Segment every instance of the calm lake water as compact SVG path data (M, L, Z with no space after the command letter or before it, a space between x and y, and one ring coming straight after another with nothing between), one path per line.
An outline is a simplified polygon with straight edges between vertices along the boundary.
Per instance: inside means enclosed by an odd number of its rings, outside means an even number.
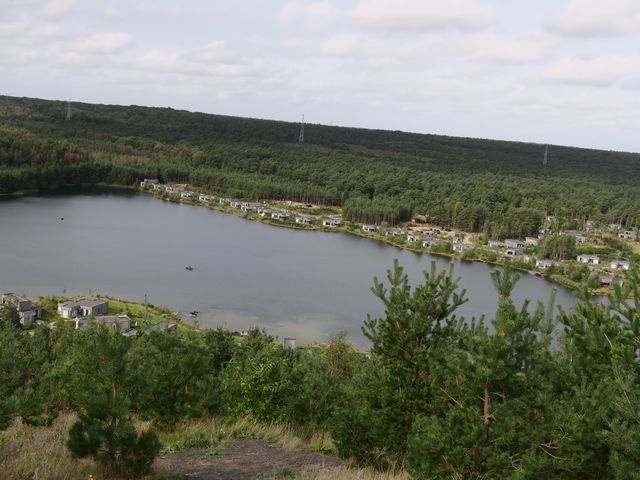
M332 333L345 328L356 345L366 348L367 342L359 329L368 312L377 317L383 314L382 304L369 292L374 275L382 279L397 257L415 285L434 260L440 269L447 268L450 262L448 258L410 252L346 234L294 230L273 227L200 207L163 202L149 195L131 191L75 190L17 198L0 198L0 291L12 291L32 296L97 293L141 301L147 296L149 302L166 306L183 314L194 309L202 312L197 319L201 326L225 325L232 330L241 330L256 324L274 335L296 337L300 342L323 341ZM455 270L470 300L458 312L466 317L485 315L490 319L498 305L489 274L492 268L485 264L454 260ZM525 298L547 302L555 285L538 277L524 273L513 295L519 305ZM574 303L574 295L566 289L558 286L558 304L569 307ZM184 270L187 264L195 267L191 272Z

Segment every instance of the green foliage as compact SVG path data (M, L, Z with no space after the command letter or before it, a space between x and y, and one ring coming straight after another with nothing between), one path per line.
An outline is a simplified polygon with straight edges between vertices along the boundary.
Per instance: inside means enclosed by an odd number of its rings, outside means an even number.
M32 331L32 335L24 334L16 328L14 322L0 322L0 431L8 426L13 418L21 417L24 422L35 425L48 425L56 416L61 404L59 390L61 379L55 360L50 339L50 332L44 327L38 327Z
M15 306L9 303L0 304L0 328L9 328L18 329L21 327L19 314Z
M135 376L127 355L131 347L132 340L103 326L97 325L81 332L73 338L70 360L70 380L72 384L72 405L78 414L78 419L69 432L68 449L77 457L90 457L116 471L131 476L138 476L148 472L161 446L154 432L150 431L139 433L135 429L131 416L131 398L130 393Z
M540 258L549 258L555 260L565 260L574 258L576 254L575 241L574 237L567 235L545 235L540 239L538 247L538 254Z
M181 419L216 413L220 408L217 375L233 353L229 344L231 336L228 332L214 331L204 336L189 332L179 335L175 332L167 331L156 331L142 337L132 346L127 359L130 365L132 379L131 386L133 406L138 413L147 418L153 419L156 425L171 429Z
M435 359L442 354L442 345L457 334L461 324L453 314L457 307L465 302L464 291L457 293L457 280L453 280L452 271L436 273L435 261L430 272L424 272L425 283L412 290L409 285L407 276L396 260L393 270L387 272L388 290L376 277L372 291L384 303L386 318L375 319L370 317L364 323L363 332L372 343L373 370L365 368L357 379L356 388L351 390L339 410L332 431L338 450L341 454L354 457L363 462L372 462L378 465L403 458L407 440L416 416L431 411L432 392L430 388L431 374Z
M236 198L290 200L343 207L345 218L371 222L403 223L417 213L431 221L468 231L481 232L492 238L519 237L536 234L546 213L551 210L560 218L588 218L605 224L621 220L626 225L640 224L640 166L636 155L555 146L553 163L543 167L540 160L543 153L539 145L386 131L308 125L303 146L296 145L298 124L192 113L159 108L123 107L74 103L74 119L66 123L64 102L0 96L0 194L80 183L104 183L132 185L144 177L187 183L204 190Z

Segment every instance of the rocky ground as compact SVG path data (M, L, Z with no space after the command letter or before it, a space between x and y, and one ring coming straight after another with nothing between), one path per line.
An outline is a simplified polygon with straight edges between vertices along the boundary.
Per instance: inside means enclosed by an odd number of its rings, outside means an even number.
M281 478L292 478L295 473L307 470L329 469L341 465L340 460L335 457L316 453L283 450L262 440L251 439L249 440L236 440L220 444L215 447L207 449L194 449L184 452L163 454L156 461L156 471L160 472L160 478L175 480L180 479L215 480L248 480L260 478L276 479Z

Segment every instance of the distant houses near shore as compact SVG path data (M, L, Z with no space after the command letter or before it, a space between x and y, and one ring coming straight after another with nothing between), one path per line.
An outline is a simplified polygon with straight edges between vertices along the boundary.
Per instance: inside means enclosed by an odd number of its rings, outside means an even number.
M540 227L538 237L528 236L524 238L490 239L481 244L476 237L473 244L465 242L465 234L455 232L444 226L435 228L426 226L427 216L420 216L420 221L414 221L419 226L406 229L394 227L389 228L371 223L363 223L358 227L366 234L389 237L393 244L405 242L412 248L414 243L426 249L436 249L440 253L450 253L473 256L478 250L489 251L522 265L530 265L530 269L545 270L561 266L569 261L552 260L536 256L541 239L546 235L556 234L573 238L576 245L581 246L589 241L588 235L592 237L602 231L590 219L583 222L585 226L584 230L570 229L560 229L560 222L554 214L548 214L544 225ZM259 203L221 197L204 193L190 192L178 185L163 185L156 179L145 179L139 184L143 188L150 188L186 198L195 198L202 202L213 202L239 209L244 212L254 212L261 216L284 222L294 222L301 225L313 225L318 223L329 229L343 226L342 218L333 217L320 219L314 216L298 214L292 211L275 209L265 206L265 202ZM625 240L638 241L637 231L631 229L626 229L620 224L612 224L607 227L610 234ZM591 254L579 254L574 262L587 265L591 270L601 264L599 255ZM628 270L631 263L623 258L610 263L611 270ZM605 274L609 271L606 267L598 267L603 269ZM356 225L348 224L350 229Z
M178 325L172 323L163 322L163 325L154 325L142 330L135 329L129 316L121 314L117 315L108 315L109 305L109 300L88 298L81 298L57 303L57 313L60 318L73 323L75 329L83 329L93 324L101 324L126 336L132 336L158 329L174 330ZM19 312L20 323L27 328L37 322L42 323L42 308L25 297L10 293L5 293L0 296L2 304L12 305ZM55 328L57 321L47 324L51 328Z

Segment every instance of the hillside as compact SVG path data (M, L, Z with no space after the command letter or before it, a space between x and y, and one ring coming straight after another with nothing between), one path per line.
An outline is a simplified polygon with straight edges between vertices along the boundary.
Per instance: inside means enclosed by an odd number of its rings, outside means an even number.
M397 223L409 220L413 214L422 214L441 224L498 237L536 233L544 214L552 212L565 220L589 218L601 223L618 222L631 226L640 221L640 159L638 154L550 146L549 165L542 166L544 145L316 125L305 126L305 145L297 145L299 124L205 114L159 108L72 103L72 120L66 121L66 102L0 96L0 193L40 189L64 184L101 183L132 185L143 177L156 177L164 181L182 181L213 192L246 199L283 199L342 206L345 217L363 221Z

